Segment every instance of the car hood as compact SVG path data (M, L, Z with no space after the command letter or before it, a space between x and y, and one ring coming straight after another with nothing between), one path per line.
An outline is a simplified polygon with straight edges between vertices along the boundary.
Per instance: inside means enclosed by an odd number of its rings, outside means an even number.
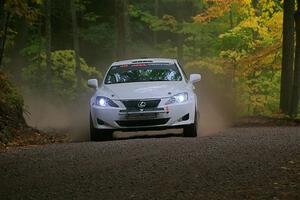
M187 85L185 82L181 81L180 82L174 81L169 81L167 82L141 82L116 84L104 85L98 90L97 95L104 96L114 99L135 99L154 98L158 98L169 97L173 95L177 94L181 92L187 91Z

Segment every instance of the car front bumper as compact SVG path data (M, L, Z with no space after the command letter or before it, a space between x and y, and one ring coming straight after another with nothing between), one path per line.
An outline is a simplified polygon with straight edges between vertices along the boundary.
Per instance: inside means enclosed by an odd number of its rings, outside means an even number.
M96 129L104 129L125 130L148 129L165 128L180 127L186 125L193 124L195 116L195 102L191 101L188 101L184 103L168 105L164 105L150 111L127 111L125 107L120 106L119 108L109 107L100 107L95 105L91 105L91 112L92 120L93 124Z

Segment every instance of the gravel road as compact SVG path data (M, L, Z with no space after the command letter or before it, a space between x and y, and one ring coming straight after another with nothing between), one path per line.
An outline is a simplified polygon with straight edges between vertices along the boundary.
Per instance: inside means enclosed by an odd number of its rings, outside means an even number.
M290 175L290 165L294 165L300 157L300 128L231 128L213 135L194 138L171 137L161 138L143 138L102 142L91 142L60 144L12 149L7 152L0 153L0 199L152 199L274 199L300 199L300 172Z

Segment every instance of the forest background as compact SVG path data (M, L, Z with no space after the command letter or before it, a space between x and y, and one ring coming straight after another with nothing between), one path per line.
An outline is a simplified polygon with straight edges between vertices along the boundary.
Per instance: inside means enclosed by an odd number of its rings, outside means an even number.
M124 59L152 57L177 58L186 71L203 74L203 81L202 85L205 95L212 96L221 102L221 106L231 110L234 116L257 115L299 117L300 69L299 33L300 23L299 4L293 0L131 0L13 0L0 0L1 27L0 50L1 78L8 77L17 88L9 98L2 96L2 106L7 98L17 102L23 107L22 96L46 99L54 105L78 105L78 99L86 99L92 92L85 87L87 79L96 77L100 79L113 61ZM5 93L2 85L1 92Z

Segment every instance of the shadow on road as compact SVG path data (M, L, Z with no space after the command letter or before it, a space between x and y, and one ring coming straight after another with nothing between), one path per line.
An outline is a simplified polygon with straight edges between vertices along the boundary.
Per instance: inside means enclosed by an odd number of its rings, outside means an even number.
M159 138L178 137L182 137L182 130L180 129L171 129L167 130L151 131L146 131L128 132L124 132L118 131L114 133L114 139L117 140L121 140L136 139L140 139L145 138L143 139L152 138Z
M163 138L178 137L183 137L183 135L168 133L170 134L158 135L140 135L125 137L120 137L116 138L115 136L114 140L124 140L139 139L144 139Z

